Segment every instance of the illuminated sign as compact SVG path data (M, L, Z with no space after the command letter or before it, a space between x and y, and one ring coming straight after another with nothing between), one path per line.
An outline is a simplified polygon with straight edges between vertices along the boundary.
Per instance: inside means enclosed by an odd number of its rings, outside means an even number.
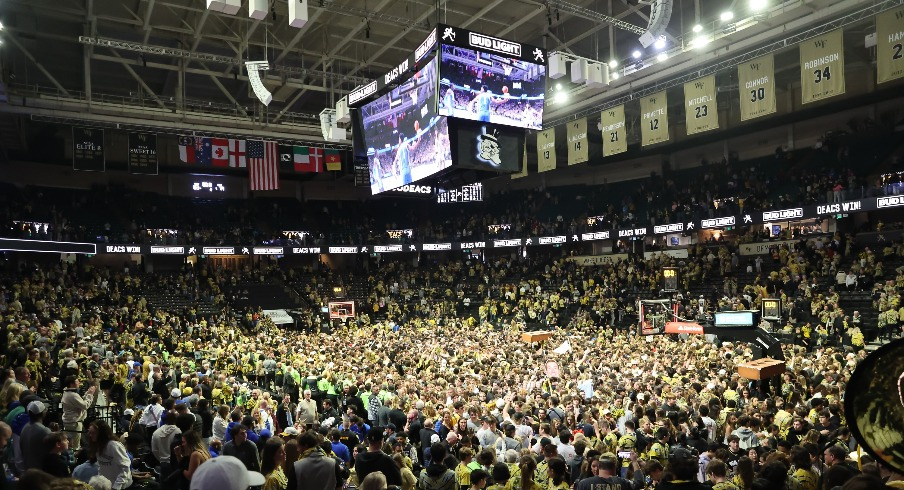
M763 212L763 221L767 222L784 220L799 219L803 217L803 208L792 208L778 211L769 211Z
M185 247L177 246L150 246L150 254L176 254L183 255L185 252Z
M862 203L859 201L853 201L823 205L817 206L817 214L820 215L844 213L858 211L862 210Z
M673 223L675 224L658 225L654 226L653 229L655 234L661 234L681 232L684 231L684 223Z
M485 50L494 51L510 56L521 57L521 53L522 49L519 43L504 40L480 34L473 32L469 32L469 43L471 46Z
M202 247L202 253L206 255L235 255L235 247Z
M321 247L301 247L299 248L292 248L293 254L321 254Z
M141 254L141 245L127 245L129 246L121 245L106 245L106 253L120 253Z
M254 247L253 252L254 255L283 255L284 251L283 247Z
M519 239L504 239L500 240L494 240L494 247L498 248L505 247L521 246L523 240Z
M382 253L403 252L404 250L403 245L398 244L396 245L377 245L372 248L375 253Z
M461 244L461 248L464 249L485 248L486 246L486 242L484 241L480 241L478 242L462 242Z
M877 207L880 208L896 207L904 205L904 196L894 196L890 197L881 197L877 199Z
M554 236L550 237L538 237L538 244L542 245L557 244L561 244L566 243L568 237L564 236Z
M581 241L589 241L609 239L610 237L610 231L600 231L602 232L584 233L581 236Z
M354 254L358 252L358 248L354 246L340 246L332 247L332 246L328 248L330 254Z
M424 251L447 251L452 249L452 243L426 243L422 245Z
M733 216L718 218L709 219L705 219L701 221L701 228L705 229L712 228L717 228L730 226L734 226L736 223L734 215Z
M633 237L641 237L647 235L647 228L634 228L636 229L618 230L618 235L620 238Z

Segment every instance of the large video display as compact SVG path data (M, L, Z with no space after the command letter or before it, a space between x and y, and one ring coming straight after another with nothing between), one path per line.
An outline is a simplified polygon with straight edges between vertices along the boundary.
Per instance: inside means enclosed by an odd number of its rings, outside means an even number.
M546 69L544 64L538 64L498 54L493 54L453 45L441 44L439 114L448 116L532 129L542 129Z
M373 194L403 186L432 175L451 166L452 160L447 121L445 117L439 115L436 110L437 72L437 61L434 57L419 70L388 93L361 107L361 116Z

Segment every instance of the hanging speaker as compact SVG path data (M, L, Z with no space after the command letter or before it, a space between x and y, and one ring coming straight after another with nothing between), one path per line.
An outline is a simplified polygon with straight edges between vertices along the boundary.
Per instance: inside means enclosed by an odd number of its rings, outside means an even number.
M672 12L672 0L655 0L651 5L651 10L647 30L640 36L639 41L645 49L651 45L664 34L669 22Z
M587 60L582 59L578 59L571 63L571 81L574 83L583 83L587 81L588 64Z
M567 72L566 61L560 53L552 53L548 59L548 76L552 79L557 79L565 76Z
M249 0L248 9L249 7L249 18L260 20L265 19L268 12L268 0Z
M589 88L602 88L608 85L610 80L609 77L609 68L606 64L600 63L588 63L586 86Z

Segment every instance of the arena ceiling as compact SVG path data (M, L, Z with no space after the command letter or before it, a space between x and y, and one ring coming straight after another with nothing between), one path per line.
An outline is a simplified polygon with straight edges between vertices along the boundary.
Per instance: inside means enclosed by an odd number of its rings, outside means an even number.
M11 89L53 93L97 101L117 101L169 108L180 102L215 112L231 113L278 122L318 113L364 80L380 76L410 53L436 23L445 23L602 61L627 59L640 46L631 26L646 28L651 7L633 0L310 0L310 21L301 29L288 26L286 0L269 0L270 14L260 21L248 18L246 0L237 16L210 11L203 0L4 0L0 6L0 15L8 40L3 51L4 70ZM666 36L676 44L695 22L712 20L735 3L730 0L676 0ZM272 65L266 84L275 97L265 112L251 92L241 61L265 59ZM178 49L192 53L188 56L152 54L158 48ZM85 38L104 40L104 45L85 44Z

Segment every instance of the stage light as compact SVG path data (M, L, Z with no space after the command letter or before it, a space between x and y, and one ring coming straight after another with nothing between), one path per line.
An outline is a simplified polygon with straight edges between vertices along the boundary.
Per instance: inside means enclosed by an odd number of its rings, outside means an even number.
M642 56L642 55L641 51L637 50L634 50L632 54L633 58L638 59Z
M668 58L668 57L667 53L663 52L657 55L657 61L662 62L666 61Z
M666 41L665 37L660 37L660 38L656 40L653 47L660 50L665 48L666 46Z
M566 102L568 97L566 93L563 91L558 91L555 96L555 102L560 104Z
M759 11L767 7L768 3L768 0L750 0L750 4L749 2L750 8L754 11Z
M720 14L720 20L724 22L726 22L731 21L734 17L734 16L733 12L729 11L725 11Z
M703 29L702 25L698 24L697 24L693 26L692 30L694 33L698 33L702 31Z
M613 59L614 60L609 61L608 66L613 69L617 68L618 66L618 61Z

